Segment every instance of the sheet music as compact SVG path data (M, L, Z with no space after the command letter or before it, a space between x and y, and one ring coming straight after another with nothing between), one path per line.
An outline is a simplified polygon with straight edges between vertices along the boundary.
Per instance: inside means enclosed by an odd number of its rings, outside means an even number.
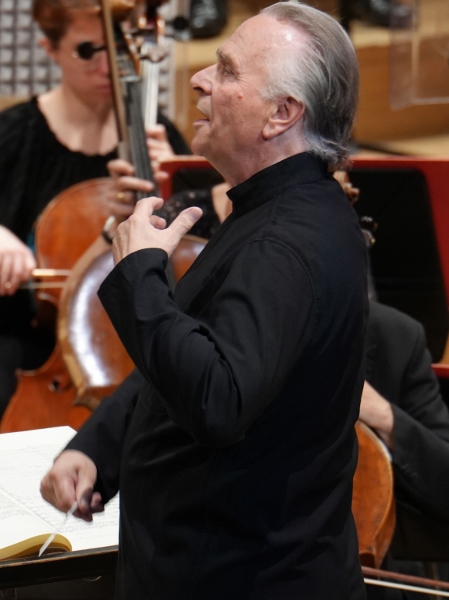
M0 434L0 503L1 511L12 510L11 499L27 509L17 508L18 514L33 513L50 525L49 533L61 524L63 514L42 499L39 490L41 479L50 468L54 459L76 432L71 427L58 427L46 429L5 434ZM93 523L87 523L74 517L67 520L61 533L70 540L74 551L118 544L118 525L119 501L117 497L106 505L105 512L94 515Z

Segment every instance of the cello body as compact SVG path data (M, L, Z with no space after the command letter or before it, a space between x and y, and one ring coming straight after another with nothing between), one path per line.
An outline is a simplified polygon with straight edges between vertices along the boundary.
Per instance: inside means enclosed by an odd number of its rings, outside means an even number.
M114 265L110 247L100 237L83 256L72 271L62 294L58 319L57 333L65 364L76 387L78 402L94 410L98 405L103 397L111 393L133 369L133 364L97 296L97 290ZM196 236L186 235L180 242L170 260L175 283L180 279L203 249L207 241Z
M353 486L352 509L358 534L360 559L363 566L378 568L381 564L388 550L393 536L395 524L395 512L393 478L393 473L389 456L383 444L371 429L359 421L356 425L356 429L359 446L359 454L357 467L354 477Z
M19 371L17 389L6 409L0 424L0 433L5 433L65 425L78 429L91 413L87 408L76 404L76 396L75 389L68 374L58 346L57 346L48 360L39 369L28 371Z
M37 262L40 268L70 269L89 246L94 242L110 214L103 199L103 183L107 192L109 185L109 180L99 182L95 180L78 184L59 195L47 208L37 224L36 233L36 252ZM19 378L24 379L26 385L19 384L16 392L10 402L6 414L0 425L0 431L11 431L37 427L45 427L51 423L43 416L47 414L46 398L51 405L55 391L64 388L64 395L58 394L57 405L61 415L57 420L53 409L51 424L63 424L67 422L66 415L71 411L76 392L70 384L65 365L61 359L59 348L57 344L49 360L38 370L18 374ZM115 44L113 24L128 18L136 4L134 0L101 0L102 19L105 30L113 91L116 95L121 93L119 78L114 75L118 70L111 51ZM38 308L38 323L47 327L53 327L58 306L60 291L47 290L39 292L36 296ZM120 141L119 147L123 146L124 136L117 117L118 137ZM67 381L62 387L57 381ZM27 413L26 425L22 418ZM119 104L115 104L116 116Z
M75 184L54 198L47 206L37 222L35 240L37 261L40 268L63 269L71 269L80 257L96 238L108 214L104 200L111 186L111 180L107 178L99 178ZM57 342L54 350L45 363L37 369L28 371L22 370L17 371L18 386L6 409L0 424L0 433L33 429L63 425L70 425L76 429L87 419L91 412L84 407L75 405L76 391L73 385L62 357L59 346ZM61 290L56 288L46 289L38 289L36 295L38 315L37 326L55 328Z
M75 184L54 198L47 206L42 213L36 224L36 258L40 267L63 268L71 269L96 238L110 214L106 204L106 196L112 185L111 178L97 178Z
M61 298L57 330L59 343L65 363L76 390L78 401L94 411L103 397L109 394L123 381L133 368L133 364L122 344L98 298L97 291L102 282L114 266L111 248L102 238L98 238L76 265L68 279Z

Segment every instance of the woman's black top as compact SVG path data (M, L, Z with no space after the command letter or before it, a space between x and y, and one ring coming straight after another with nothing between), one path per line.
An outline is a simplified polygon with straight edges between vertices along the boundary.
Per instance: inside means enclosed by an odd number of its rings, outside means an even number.
M0 113L0 224L8 228L25 243L31 244L30 240L36 219L49 202L58 194L72 185L89 179L108 176L107 163L118 155L115 149L105 155L88 155L78 151L72 151L62 144L51 130L44 116L38 107L37 98L14 106ZM26 292L18 292L12 297L0 297L0 333L17 333L22 324L27 327L33 314L32 297ZM169 140L176 153L181 154L189 153L188 147L181 135L169 121L160 114L157 120L166 126Z

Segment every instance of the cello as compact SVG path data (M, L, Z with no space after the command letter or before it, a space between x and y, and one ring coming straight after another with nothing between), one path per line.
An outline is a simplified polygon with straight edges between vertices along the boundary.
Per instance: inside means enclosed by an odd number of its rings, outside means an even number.
M110 228L116 226L116 219L108 219L104 233L92 245L75 266L65 288L58 318L58 338L65 363L77 390L77 400L93 410L105 395L110 394L134 367L126 353L96 295L99 285L113 267L113 262L110 241ZM102 15L105 38L110 64L112 88L119 141L119 152L121 157L133 163L138 178L155 181L146 147L145 132L142 110L142 80L138 73L139 62L136 57L136 43L134 37L113 22L111 11L107 1L101 0ZM144 14L138 21L140 26L137 32L141 40L141 60L152 65L154 54L150 50L155 43L158 27L157 8L160 3L148 2ZM154 120L146 121L147 127L155 124L157 95L154 91L158 71L147 67L143 69L145 90L154 89L149 96L153 104L145 97L143 104ZM145 196L141 192L136 198ZM156 60L161 59L158 53Z
M370 428L358 420L355 427L359 446L359 457L353 484L352 510L358 535L360 560L365 583L372 586L398 589L441 597L449 597L449 583L437 580L383 570L381 566L389 548L393 537L395 524L395 511L393 481L393 474L389 454L384 445Z
M80 256L93 241L109 213L103 200L111 184L108 178L83 181L62 192L48 205L38 220L36 227L36 258L38 266L46 269L69 270ZM14 431L64 424L69 424L77 428L90 413L81 407L74 408L72 404L75 398L75 392L57 346L48 360L38 369L18 372L18 386L6 410L0 425L0 432ZM55 316L58 306L60 291L53 282L47 287L41 282L36 297L38 311L37 326L55 328ZM122 18L135 4L129 0L114 1L114 10L115 18ZM36 287L33 282L28 287Z
M354 476L353 487L352 507L359 541L359 554L362 565L378 569L385 557L391 542L394 531L395 521L394 495L393 488L393 474L390 459L384 445L370 428L358 420L356 427L359 449L359 454L357 468Z
M77 401L94 410L105 395L109 395L133 368L132 364L96 295L96 291L113 266L111 246L100 236L74 267L63 292L58 318L58 338L64 360L77 391ZM139 29L133 33L139 38L139 47L129 32L120 30L110 17L108 5L103 2L103 14L105 34L110 60L121 155L133 163L138 177L153 181L153 175L145 144L145 128L153 125L156 117L154 89L157 85L158 64L161 54L157 47L160 24L157 14L158 2L147 2L145 12L139 19ZM170 260L168 277L173 285L185 272L204 246L204 240L187 235L182 241ZM208 164L203 158L187 156L174 158L166 161L168 171L172 173L179 168L204 166ZM167 181L161 196L166 198L172 193ZM143 64L141 77L136 70L137 66ZM142 88L148 92L142 102ZM144 105L145 127L142 115L142 104ZM114 220L109 220L108 225L115 226ZM136 61L136 52L140 47L140 53ZM146 194L140 193L138 199ZM153 117L148 121L148 114ZM107 230L106 237L111 233Z
M110 179L102 178L76 184L56 197L46 208L37 222L35 240L37 262L40 269L55 269L57 274L63 271L69 272L81 254L90 246L98 230L108 215L106 208L101 199L110 187ZM76 394L57 343L51 355L43 365L34 370L17 372L18 382L17 388L6 409L0 424L0 433L48 427L66 424L76 429L90 416L90 412L86 407L75 405ZM36 293L39 326L54 327L62 287L50 284L42 283ZM81 231L73 226L73 222L84 222ZM89 214L90 218L86 221L85 214ZM101 200L93 203L94 198Z
M36 235L39 241L37 247L40 263L46 266L52 263L59 267L71 268L78 257L95 240L108 214L100 198L107 194L111 184L109 179L87 181L68 189L48 206L38 223ZM68 423L77 429L90 413L80 406L80 390L74 389L72 379L67 371L66 362L71 365L70 352L66 361L62 360L59 343L52 355L42 367L34 371L22 372L18 388L6 412L0 428L2 432L64 424ZM121 155L129 159L131 152L123 152L133 141L132 155L137 156L138 170L145 178L152 179L151 167L146 154L142 156L144 133L139 123L140 83L133 69L137 64L134 56L127 52L129 44L135 45L130 33L120 34L121 66L132 81L126 83L128 99L127 109L130 113L133 122L130 126L131 132L141 132L140 136L129 135L128 124L124 122L125 110L120 99L123 84L116 70L112 69L117 63L117 56L110 56L117 121L120 137ZM137 33L143 40L141 55L142 64L148 65L144 70L146 78L151 77L151 84L143 87L152 90L151 97L155 102L155 80L159 68L151 66L163 56L160 51L156 56L151 52L152 40L160 23L156 13L157 4L149 2L144 15L140 17ZM117 7L104 2L103 15L104 27L108 36L108 48L114 48L118 24L135 4L121 0ZM108 385L102 379L100 398L111 391L131 366L125 358L119 362L123 369L114 368L115 382ZM59 292L55 290L39 292L40 299L50 300L51 305L57 307L59 302ZM87 213L92 216L77 239L78 231L74 231L73 222ZM98 251L100 255L110 251L110 246L99 239L96 244L94 254ZM146 110L156 119L156 106L145 100ZM80 339L94 331L78 331ZM98 210L92 211L92 200L98 205ZM67 232L76 234L67 240ZM112 21L115 21L116 31L112 31ZM100 339L105 339L105 335L99 335ZM147 120L146 126L153 124ZM94 407L89 403L89 410ZM76 413L75 421L72 413Z

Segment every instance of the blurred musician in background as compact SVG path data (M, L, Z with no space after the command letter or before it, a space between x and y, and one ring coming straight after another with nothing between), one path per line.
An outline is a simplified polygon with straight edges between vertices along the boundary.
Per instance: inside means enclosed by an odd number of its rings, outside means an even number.
M431 354L427 348L423 325L405 313L378 302L371 271L368 267L368 292L370 300L370 309L365 341L366 377L362 393L359 419L373 430L385 444L391 456L394 479L394 491L396 507L396 527L391 548L384 562L383 569L424 577L447 580L449 573L447 562L449 557L449 487L445 484L449 476L449 410L442 396L438 380L433 371ZM409 600L427 597L415 592L371 586L367 588L369 600ZM347 171L337 171L335 175L345 191L351 204L357 202L360 191L352 186ZM370 231L364 230L368 248L376 241ZM430 561L429 547L435 558Z
M59 193L78 182L108 175L107 162L116 157L117 135L113 106L108 63L98 0L33 0L33 17L44 34L41 44L49 56L61 68L61 82L56 88L6 110L0 113L0 417L16 387L15 369L19 368L32 369L41 365L51 353L54 343L53 332L36 327L34 297L29 290L18 290L20 285L29 279L36 264L33 248L33 228L37 217L49 202ZM159 119L166 127L170 143L176 153L185 155L189 150L181 135L167 119L159 114ZM107 199L110 214L121 214L121 200L116 197ZM155 145L159 135L157 129Z
M413 318L393 308L371 300L365 344L366 366L366 379L363 390L359 418L376 432L390 452L392 461L397 520L392 546L382 568L393 571L425 577L447 580L449 573L447 564L449 557L449 488L446 483L449 478L449 411L441 395L438 380L433 372L423 326ZM368 586L368 599L373 600L409 600L427 597L414 592ZM432 562L421 560L429 556L429 547L435 557Z

